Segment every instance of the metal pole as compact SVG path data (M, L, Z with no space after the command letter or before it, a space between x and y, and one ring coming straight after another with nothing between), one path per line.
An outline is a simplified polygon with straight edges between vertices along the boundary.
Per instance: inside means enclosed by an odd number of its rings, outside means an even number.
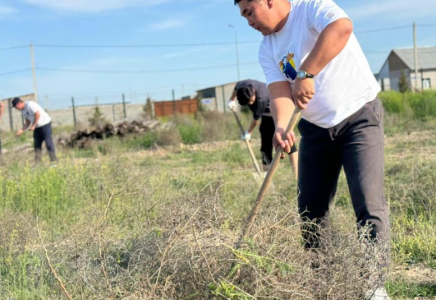
M76 113L75 108L75 104L74 97L72 97L72 103L73 115L74 127L78 126L77 125Z
M418 91L419 90L418 85L418 52L416 40L416 25L417 24L413 23L413 33L414 51L414 60L415 84L415 89L412 90L416 91L414 90Z
M173 88L172 91L173 105L173 113L175 116L176 112L176 107L175 96L175 92Z
M126 95L122 94L122 98L123 108L124 119L125 119L127 118L126 111L125 96Z
M236 53L237 72L237 76L239 82L240 80L240 76L239 61L238 44L237 34L236 27L230 24L229 23L229 27L233 28L234 30L235 45Z
M10 123L10 128L12 132L14 129L13 117L12 110L12 106L11 99L9 99L8 102L9 119Z
M34 99L37 103L38 101L38 93L36 81L35 63L34 54L34 48L32 43L30 45L31 59L32 69L33 79L34 97L35 97Z

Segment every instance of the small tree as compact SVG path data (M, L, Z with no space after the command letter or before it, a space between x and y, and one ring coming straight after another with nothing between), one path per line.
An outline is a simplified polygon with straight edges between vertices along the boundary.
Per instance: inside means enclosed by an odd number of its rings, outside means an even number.
M398 84L398 86L400 93L404 94L406 92L410 90L409 85L406 76L404 72L404 70L402 70L401 73Z
M146 101L145 99L145 104L142 108L142 111L143 109L145 119L153 119L153 101L149 95L148 94Z
M198 92L195 97L195 98L197 101L197 111L201 113L205 112L206 110L203 104L202 103L202 94L201 96Z
M96 106L94 110L94 112L91 118L88 119L89 122L91 126L99 126L104 125L104 124L106 121L103 114L98 106Z

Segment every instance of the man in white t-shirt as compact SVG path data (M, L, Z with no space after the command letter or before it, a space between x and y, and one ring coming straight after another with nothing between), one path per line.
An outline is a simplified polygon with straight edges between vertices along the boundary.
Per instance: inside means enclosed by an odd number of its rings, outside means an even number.
M13 107L21 111L22 115L26 121L24 125L16 134L18 136L24 133L28 129L33 131L34 143L35 155L35 159L38 163L42 157L42 143L45 142L48 153L51 161L53 162L57 160L55 152L55 149L52 137L51 118L38 103L31 101L25 102L18 98L13 98L12 103Z
M234 0L240 9L241 15L247 19L249 25L260 32L264 37L259 50L259 60L265 75L271 100L271 109L276 125L274 145L288 152L295 141L294 133L288 134L283 141L282 136L296 104L302 109L302 119L298 125L301 136L298 183L299 191L298 200L299 210L303 220L307 222L303 229L306 247L310 249L320 247L318 226L308 225L315 222L324 227L328 220L329 205L332 201L336 191L340 169L344 168L359 228L366 225L370 227L370 240L378 242L387 241L389 236L388 211L383 189L383 108L377 95L380 90L354 34L352 22L342 9L330 0L243 0ZM369 299L389 299L384 288L379 288Z

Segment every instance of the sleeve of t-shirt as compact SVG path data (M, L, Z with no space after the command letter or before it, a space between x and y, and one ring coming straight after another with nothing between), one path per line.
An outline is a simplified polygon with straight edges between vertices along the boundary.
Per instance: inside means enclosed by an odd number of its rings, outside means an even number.
M36 103L34 102L29 102L28 105L29 110L33 113L35 113L40 110L41 107Z
M286 80L282 72L280 71L278 61L277 64L274 60L272 55L264 44L263 41L259 49L258 59L261 66L263 70L265 77L267 86L272 83L286 81Z
M334 2L331 0L316 0L314 1L308 1L306 9L306 15L308 26L317 32L320 33L330 24L340 19L350 19L346 13Z

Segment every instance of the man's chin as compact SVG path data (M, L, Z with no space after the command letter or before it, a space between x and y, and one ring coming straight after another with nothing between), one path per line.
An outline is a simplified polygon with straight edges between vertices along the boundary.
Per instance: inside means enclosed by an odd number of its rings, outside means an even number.
M271 31L269 30L264 29L262 30L258 30L263 36L267 36L271 34Z

